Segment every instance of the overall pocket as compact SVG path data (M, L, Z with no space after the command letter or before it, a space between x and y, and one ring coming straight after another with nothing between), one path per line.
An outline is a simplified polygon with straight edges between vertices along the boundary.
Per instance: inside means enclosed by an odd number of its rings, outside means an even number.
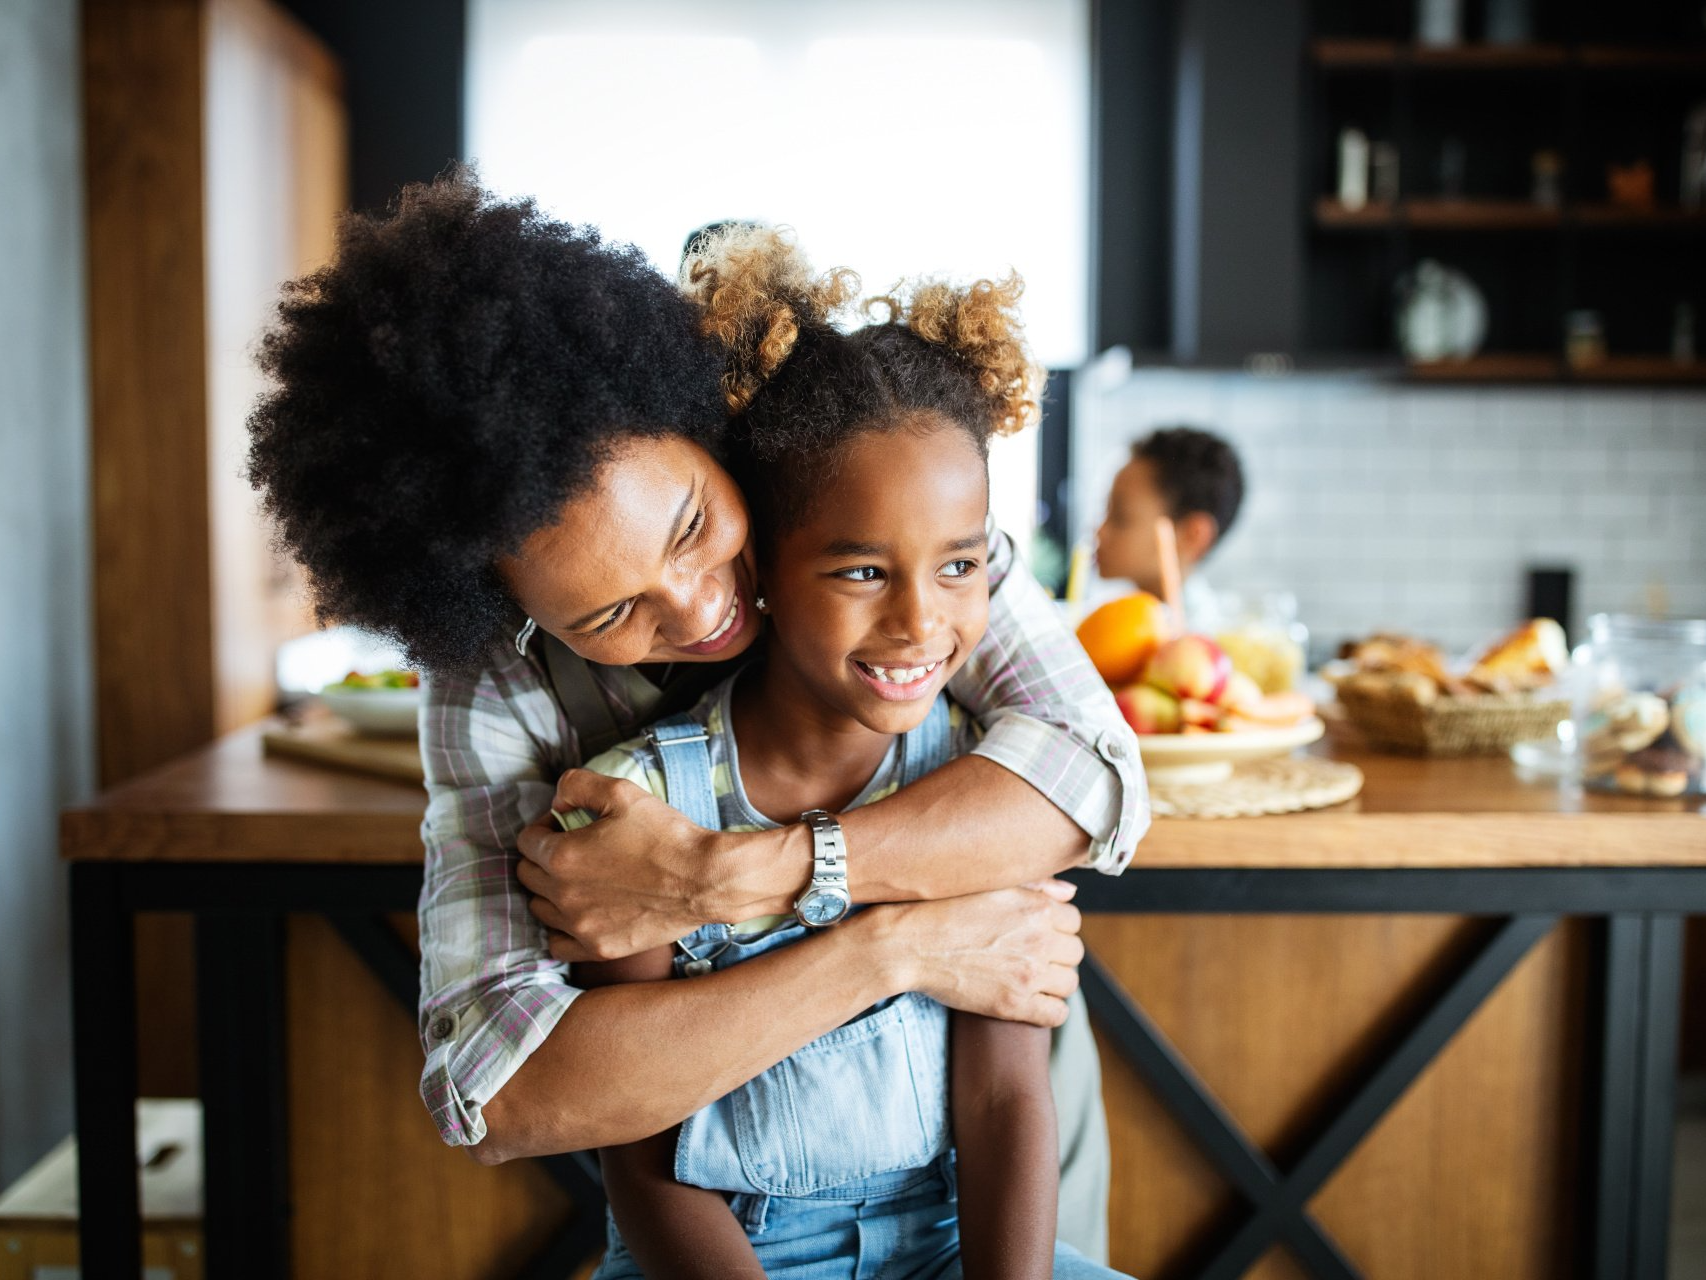
M728 1096L740 1166L753 1188L770 1195L809 1196L852 1181L927 1164L948 1148L947 1010L925 997L908 993L817 1039Z

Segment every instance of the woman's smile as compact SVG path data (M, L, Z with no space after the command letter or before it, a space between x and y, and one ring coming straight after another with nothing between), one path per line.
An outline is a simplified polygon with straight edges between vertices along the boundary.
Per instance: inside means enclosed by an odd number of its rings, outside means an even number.
M738 580L726 610L716 629L702 640L690 645L682 646L682 652L701 657L713 656L727 649L741 639L752 612L743 600Z

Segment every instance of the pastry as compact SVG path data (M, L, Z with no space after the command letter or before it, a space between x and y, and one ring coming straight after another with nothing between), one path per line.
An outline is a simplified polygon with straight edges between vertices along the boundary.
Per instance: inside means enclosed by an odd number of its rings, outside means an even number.
M1569 655L1564 629L1553 619L1536 617L1499 641L1476 662L1466 677L1468 682L1495 692L1517 691L1549 683L1568 665Z
M1598 705L1581 724L1581 739L1586 777L1599 777L1618 771L1617 785L1624 790L1619 766L1623 758L1650 746L1665 732L1670 720L1669 710L1664 700L1654 693L1616 693Z

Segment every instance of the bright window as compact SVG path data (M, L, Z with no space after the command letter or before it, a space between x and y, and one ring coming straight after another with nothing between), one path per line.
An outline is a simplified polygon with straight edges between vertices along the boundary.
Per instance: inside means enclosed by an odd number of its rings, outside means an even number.
M1026 318L1038 358L1052 366L1074 365L1087 355L1088 101L1088 0L533 0L470 0L466 148L488 184L505 193L534 195L557 217L598 225L615 238L633 241L672 275L686 234L711 220L749 218L792 225L815 263L856 267L873 290L922 271L972 277L1017 269L1027 280Z

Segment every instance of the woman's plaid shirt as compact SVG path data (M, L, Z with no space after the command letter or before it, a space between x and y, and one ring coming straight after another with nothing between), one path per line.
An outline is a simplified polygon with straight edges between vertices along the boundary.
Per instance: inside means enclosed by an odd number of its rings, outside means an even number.
M426 1057L420 1091L446 1143L477 1144L486 1134L481 1109L547 1036L578 993L564 965L552 960L516 875L518 833L549 809L559 774L583 762L582 742L553 689L544 650L558 642L540 632L523 656L508 642L494 649L490 666L476 675L428 680L420 730L430 804L423 825L427 872L419 905L422 974L419 1028ZM949 686L953 697L977 718L986 732L975 750L1025 778L1090 835L1089 866L1112 875L1124 870L1149 822L1148 798L1134 735L1052 603L997 530L990 544L991 603L987 635ZM727 671L718 664L696 664L659 689L632 668L590 667L622 737L691 702Z

